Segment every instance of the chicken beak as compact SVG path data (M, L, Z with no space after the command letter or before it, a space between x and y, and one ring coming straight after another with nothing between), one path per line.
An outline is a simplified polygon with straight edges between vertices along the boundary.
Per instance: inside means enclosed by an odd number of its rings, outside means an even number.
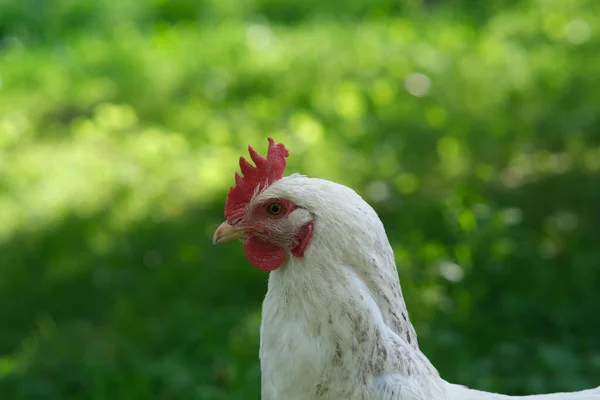
M232 225L225 221L218 227L214 233L213 238L213 244L223 243L235 239L245 239L247 231L252 229L246 226L236 226Z

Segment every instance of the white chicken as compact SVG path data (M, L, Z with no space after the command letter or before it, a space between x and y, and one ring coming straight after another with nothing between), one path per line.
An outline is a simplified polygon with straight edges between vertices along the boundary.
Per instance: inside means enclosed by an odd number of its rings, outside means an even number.
M270 272L267 293L263 304L260 337L260 360L262 375L262 400L496 400L517 398L474 390L445 382L419 348L415 331L409 319L402 293L393 254L382 223L373 209L354 191L340 184L295 174L284 178L285 159L288 155L287 148L269 138L268 156L264 159L249 146L250 155L256 168L240 157L240 166L243 176L236 175L236 185L230 189L225 208L226 221L217 228L213 238L214 244L234 239L243 239L245 255L255 267ZM580 392L527 396L531 400L600 400L600 387Z

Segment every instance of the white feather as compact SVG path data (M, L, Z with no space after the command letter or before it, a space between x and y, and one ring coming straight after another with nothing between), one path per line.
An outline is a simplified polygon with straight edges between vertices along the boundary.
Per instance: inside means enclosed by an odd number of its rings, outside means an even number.
M445 382L419 349L415 332L410 322L401 290L393 253L382 223L373 209L351 189L328 181L293 175L275 182L251 201L262 202L269 198L286 198L305 210L293 216L303 223L312 218L314 226L313 237L302 259L289 255L286 263L271 273L262 312L260 357L262 374L262 400L311 400L315 399L374 400L501 400L509 397L469 389ZM600 400L600 389L583 392L527 397L532 400Z

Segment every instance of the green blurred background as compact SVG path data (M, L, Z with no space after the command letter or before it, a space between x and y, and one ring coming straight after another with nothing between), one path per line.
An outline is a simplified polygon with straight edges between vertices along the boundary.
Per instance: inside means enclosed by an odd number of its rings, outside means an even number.
M267 135L286 143L291 152L287 170L334 180L354 188L378 209L395 250L405 296L424 351L448 380L482 389L517 394L575 390L600 385L600 2L596 0L304 0L114 0L1 0L0 11L0 399L259 399L258 328L267 275L251 267L236 244L213 248L210 235L222 219L226 192L248 143L265 152Z

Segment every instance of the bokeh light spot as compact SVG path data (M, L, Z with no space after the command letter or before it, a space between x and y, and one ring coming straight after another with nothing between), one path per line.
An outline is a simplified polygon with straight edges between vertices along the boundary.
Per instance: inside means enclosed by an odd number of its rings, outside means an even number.
M414 73L407 76L405 80L405 87L408 92L412 95L418 97L422 97L428 94L431 88L431 82L429 78L425 75L420 73Z

